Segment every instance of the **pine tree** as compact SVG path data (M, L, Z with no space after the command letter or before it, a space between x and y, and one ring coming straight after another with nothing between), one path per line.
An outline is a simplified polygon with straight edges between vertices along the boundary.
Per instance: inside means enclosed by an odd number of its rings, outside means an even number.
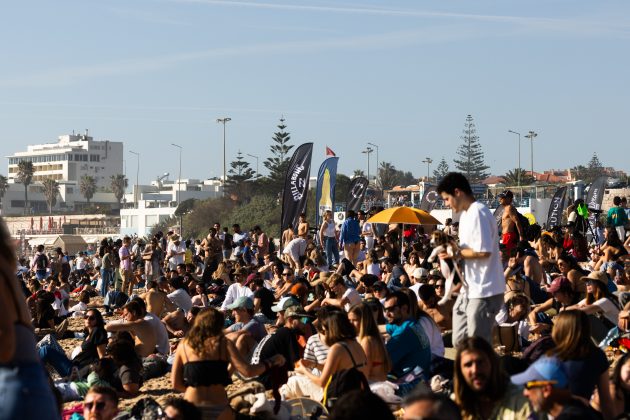
M433 175L437 184L438 183L449 173L449 166L444 157L443 156L437 167L433 172Z
M457 151L458 159L454 159L455 167L467 177L470 183L478 183L489 176L488 169L490 167L484 164L484 156L473 119L472 115L467 115L463 135L460 137L463 142L459 147Z
M585 181L589 182L593 182L597 177L604 175L604 170L603 165L595 152L592 157L588 163L586 172L587 176Z
M245 160L241 151L240 150L237 154L236 160L231 162L230 165L231 169L228 170L228 175L226 183L226 190L231 197L236 201L242 201L246 198L250 197L252 182L255 177L255 171L249 167L249 163Z
M267 190L274 195L282 191L290 158L289 154L294 145L288 144L291 138L290 133L286 131L285 119L281 117L280 123L277 127L278 131L274 133L273 139L273 143L270 148L273 157L267 158L264 162L264 166L270 171L266 183Z

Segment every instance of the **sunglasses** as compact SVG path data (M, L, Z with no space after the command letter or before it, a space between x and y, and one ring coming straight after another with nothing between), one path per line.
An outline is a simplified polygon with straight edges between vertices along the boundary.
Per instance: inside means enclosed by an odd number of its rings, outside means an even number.
M557 381L553 380L547 380L549 381L542 380L540 381L531 381L526 383L525 385L525 389L531 389L540 387L548 385L552 385L557 384Z
M400 305L391 305L393 306L385 307L384 306L384 311L387 312L393 312L395 308L396 308Z
M85 316L84 319L92 321L92 320L96 320L96 316L92 315L88 316Z
M83 407L87 408L88 411L92 411L93 407L94 409L95 407L96 411L102 411L105 407L107 402L101 401L97 402L85 402Z
M435 288L443 288L444 286L444 284L435 284Z
M282 273L282 276L289 276L293 273Z

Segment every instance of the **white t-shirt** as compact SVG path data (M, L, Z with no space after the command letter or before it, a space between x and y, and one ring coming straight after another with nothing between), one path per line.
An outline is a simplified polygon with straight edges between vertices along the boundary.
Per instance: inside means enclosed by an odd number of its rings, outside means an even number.
M425 332L428 338L430 343L431 353L438 356L443 357L445 353L445 348L443 340L440 329L437 325L430 317L426 316L421 316L419 321Z
M471 298L486 298L504 293L506 285L500 258L498 231L496 222L490 210L483 204L476 201L471 203L468 209L462 212L460 219L459 231L460 247L471 249L476 252L489 252L491 256L484 258L468 259L464 260L464 276L468 287L464 292Z
M598 306L605 317L609 320L615 325L618 323L619 309L609 298L603 297L592 303L592 305ZM582 299L577 305L586 305L586 299Z
M185 253L186 249L184 243L180 242L179 246L172 242L169 246L168 250L172 255L169 260L170 263L175 266L179 264L183 264L185 260L185 254L175 255L173 254L178 253Z
M243 296L250 297L253 299L253 294L254 294L248 286L244 286L239 283L234 283L229 286L224 300L221 306L221 310L227 310L227 306L232 304L239 298Z
M168 332L166 328L159 318L153 313L147 312L144 319L149 322L152 328L156 333L156 339L157 343L156 346L160 354L168 355L170 351L168 336Z
M291 256L295 261L299 261L300 257L305 255L307 244L306 240L298 237L291 240L286 246L283 251L283 253Z
M344 310L349 313L350 308L355 305L361 303L361 297L357 291L353 288L347 288L342 297L342 299L347 298L348 302L344 306Z
M182 289L177 289L166 296L179 308L183 310L187 313L191 310L192 306L192 300L190 296L187 292Z

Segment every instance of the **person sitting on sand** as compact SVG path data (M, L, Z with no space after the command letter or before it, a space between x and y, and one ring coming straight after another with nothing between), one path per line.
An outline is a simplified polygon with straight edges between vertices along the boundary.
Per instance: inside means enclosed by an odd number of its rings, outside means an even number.
M144 319L142 308L138 302L132 301L124 305L122 314L123 322L110 322L105 325L105 330L111 332L128 331L134 336L136 351L140 357L146 357L155 352L157 341L157 335L154 329L149 322Z
M226 339L223 333L225 319L222 312L211 307L205 309L196 317L193 327L177 348L171 372L171 379L172 387L178 391L184 392L184 399L196 405L202 412L204 418L234 419L234 414L229 404L225 387L231 383L231 379L228 369L230 363L242 374L249 377L260 375L271 367L284 365L286 359L281 355L277 354L256 364L251 365L244 360L234 343Z
M117 392L112 388L99 386L95 386L90 388L85 398L83 406L83 418L86 420L113 420L118 414L118 397Z

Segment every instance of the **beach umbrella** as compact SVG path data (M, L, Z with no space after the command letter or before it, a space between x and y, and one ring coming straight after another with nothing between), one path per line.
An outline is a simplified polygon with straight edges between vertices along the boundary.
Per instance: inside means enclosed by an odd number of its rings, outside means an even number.
M30 230L32 231L34 228L34 219L35 218L31 217L30 224Z
M405 224L416 225L438 225L442 223L427 212L413 207L406 207L393 207L382 211L369 218L366 222L373 223L393 224L391 223L403 224L403 232ZM403 255L402 251L404 238L401 234L401 263L403 259Z
M411 207L393 207L382 211L369 218L366 222L375 223L382 223L386 224L397 223L416 225L438 225L442 223L425 211Z
M40 216L39 226L39 230L42 231L43 229L43 216Z

